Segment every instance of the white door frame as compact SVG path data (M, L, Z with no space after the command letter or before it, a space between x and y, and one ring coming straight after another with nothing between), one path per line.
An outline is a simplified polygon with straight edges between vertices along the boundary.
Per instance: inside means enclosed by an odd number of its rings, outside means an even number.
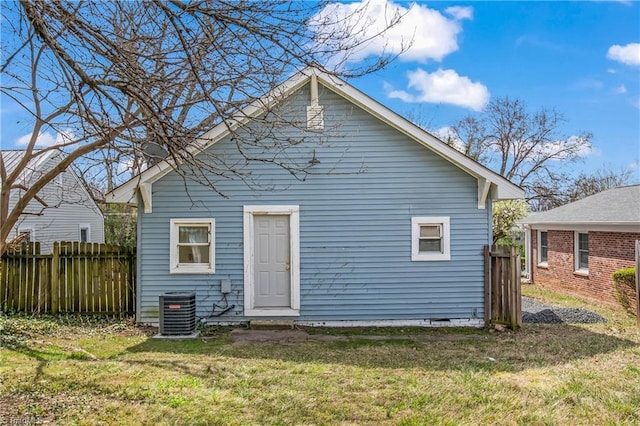
M299 316L300 304L300 252L299 229L299 205L249 205L243 207L244 266L244 316ZM254 236L254 215L288 215L290 230L290 275L291 295L290 308L279 309L263 308L255 309L255 290L254 257L255 253Z

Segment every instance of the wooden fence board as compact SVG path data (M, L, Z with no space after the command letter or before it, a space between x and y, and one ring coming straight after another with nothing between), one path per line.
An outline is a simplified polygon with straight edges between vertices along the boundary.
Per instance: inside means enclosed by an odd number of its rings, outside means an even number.
M515 247L493 247L489 249L487 245L484 250L485 264L485 324L495 323L508 325L511 329L516 329L522 325L520 266L520 257Z
M33 313L58 313L62 312L119 314L132 313L134 309L135 292L134 276L126 272L135 270L135 253L115 246L93 243L62 242L54 243L52 253L48 255L40 254L39 244L25 244L18 248L9 250L0 261L0 311L19 311Z
M636 322L638 323L638 327L640 327L640 240L637 240L636 243Z

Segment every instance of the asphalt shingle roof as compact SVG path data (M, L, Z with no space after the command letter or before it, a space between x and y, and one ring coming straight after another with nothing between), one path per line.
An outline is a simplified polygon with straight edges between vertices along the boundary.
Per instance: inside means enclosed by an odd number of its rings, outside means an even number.
M634 185L611 189L592 195L580 200L543 212L533 214L517 222L524 224L612 224L625 224L630 225L637 224L640 233L640 185Z

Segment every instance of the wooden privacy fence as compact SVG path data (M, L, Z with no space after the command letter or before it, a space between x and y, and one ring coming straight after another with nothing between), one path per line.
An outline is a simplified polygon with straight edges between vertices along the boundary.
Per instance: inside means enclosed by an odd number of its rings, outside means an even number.
M60 242L53 245L52 254L40 254L40 243L29 243L8 251L0 260L0 310L7 312L14 311L33 313L63 313L114 314L134 313L135 307L135 253L120 247L106 244L69 242Z
M522 326L521 295L521 269L520 256L516 247L493 247L485 246L484 250L485 264L485 325L493 324L504 324L515 330Z
M635 263L636 273L635 277L636 287L636 314L637 324L640 328L640 240L636 240L635 245Z

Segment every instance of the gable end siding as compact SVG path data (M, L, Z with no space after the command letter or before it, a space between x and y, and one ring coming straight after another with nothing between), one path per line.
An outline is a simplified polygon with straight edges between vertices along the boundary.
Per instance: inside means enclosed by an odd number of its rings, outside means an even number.
M41 214L26 214L21 216L14 227L11 236L17 236L21 228L29 228L34 230L36 241L41 242L41 253L50 253L55 241L80 241L80 229L79 224L88 224L90 228L90 242L104 243L104 218L96 204L71 170L67 169L60 177L44 186L38 195L49 204L48 208L42 209L42 205L37 200L32 200L24 211ZM35 180L44 173L56 166L58 160L54 157L50 159L31 175L31 179ZM17 201L17 194L12 194L9 207L11 210Z

